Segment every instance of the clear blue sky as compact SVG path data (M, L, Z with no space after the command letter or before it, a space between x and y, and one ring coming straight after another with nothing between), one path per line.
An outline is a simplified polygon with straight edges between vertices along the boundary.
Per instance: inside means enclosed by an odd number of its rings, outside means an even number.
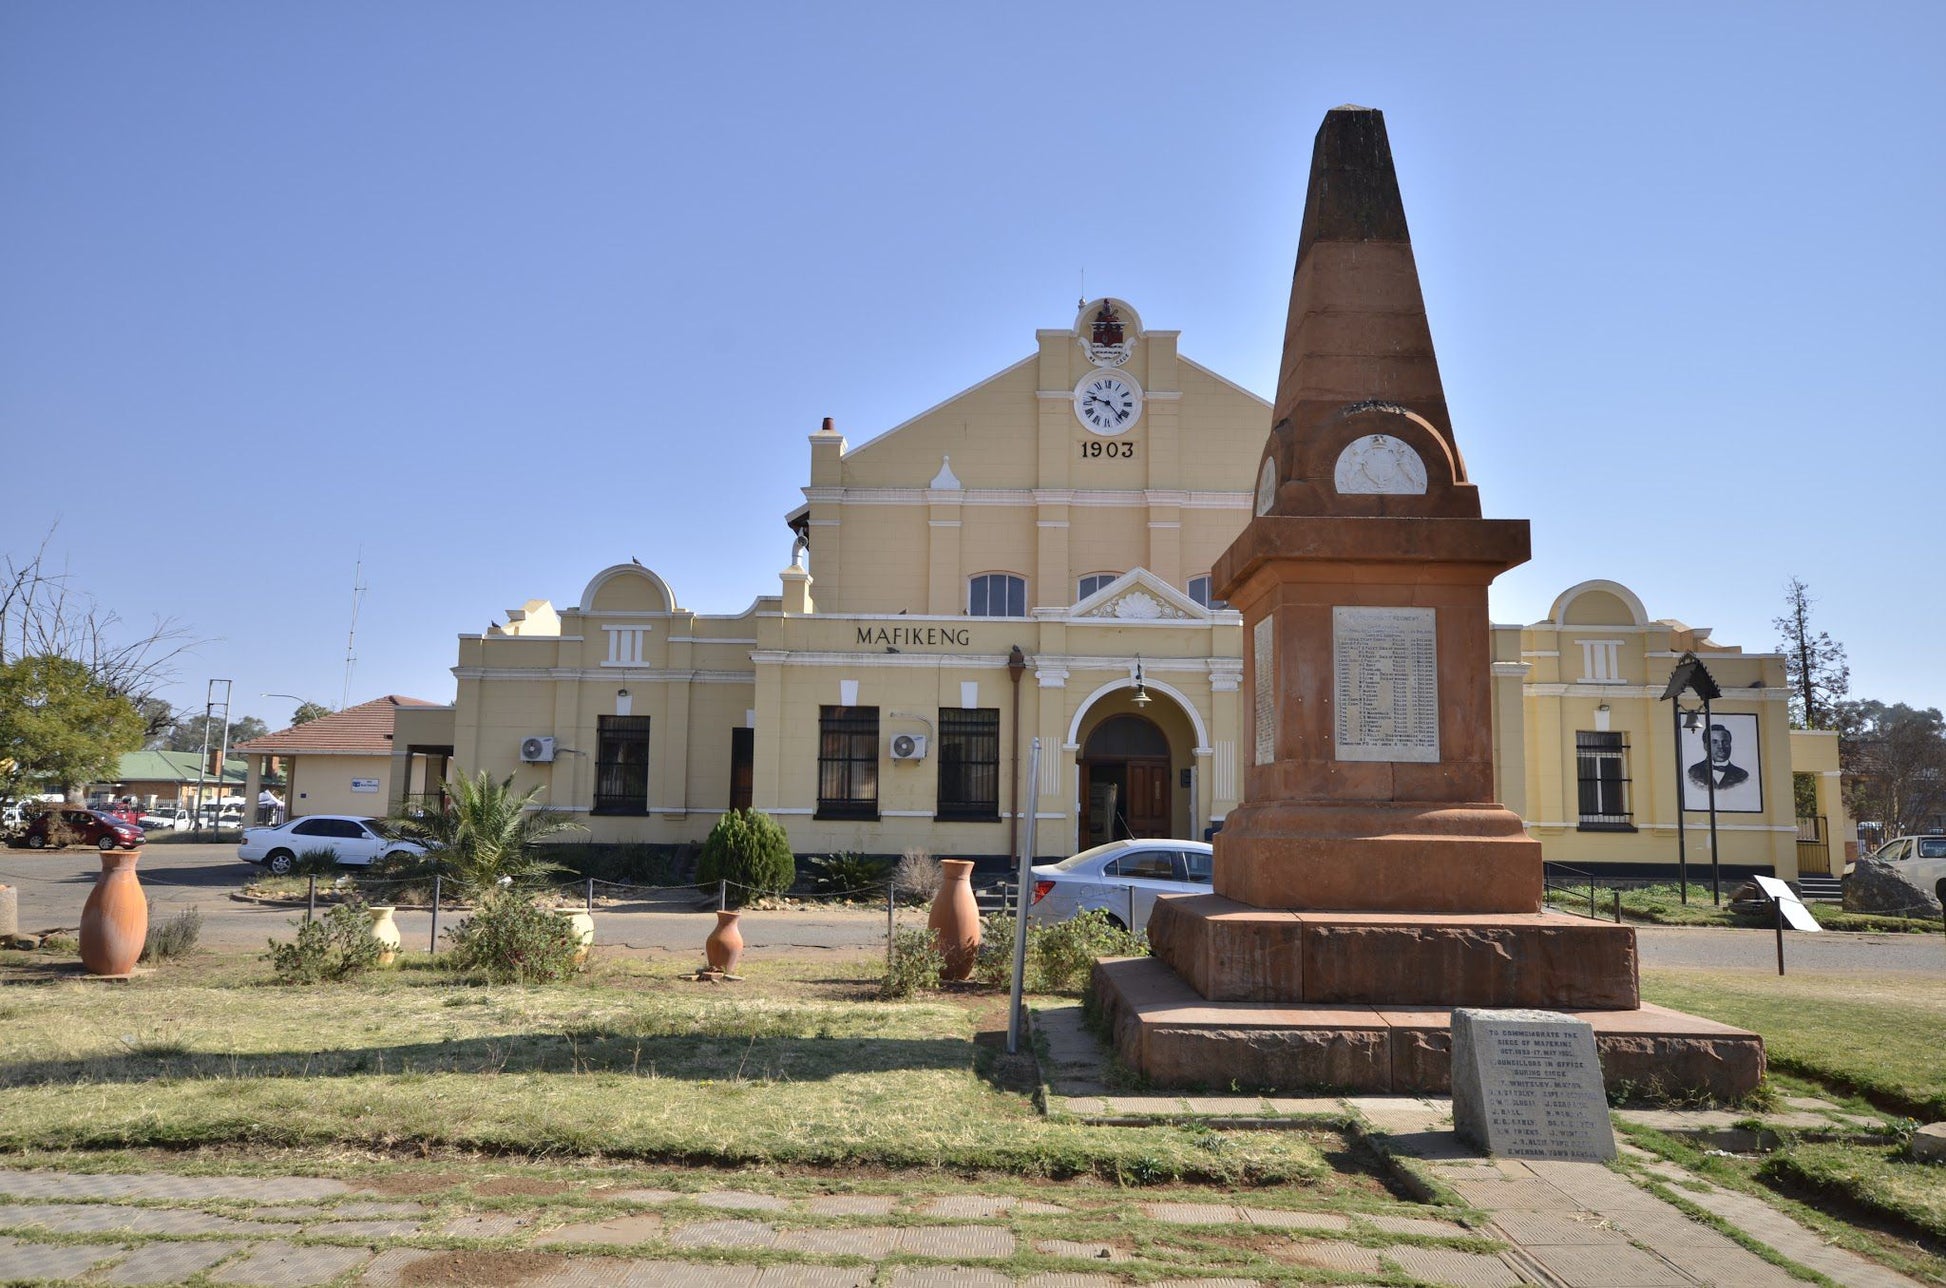
M1534 621L1569 584L1606 576L1723 642L1768 650L1788 578L1811 584L1818 623L1849 646L1857 695L1946 707L1941 417L1946 366L1946 5L1075 4L121 3L15 0L0 11L0 546L24 554L57 518L56 561L136 627L167 614L204 639L169 697L198 705L208 676L234 679L238 710L283 725L292 705L265 690L340 701L355 561L364 560L353 701L391 692L449 701L455 642L531 596L571 603L594 571L636 555L700 611L733 612L776 588L807 467L805 436L828 414L856 444L1029 353L1034 328L1067 324L1080 288L1130 299L1150 325L1181 330L1183 353L1268 396L1272 389L1312 134L1330 106L1353 101L1386 111L1456 430L1490 515L1532 519L1535 559L1495 587L1495 620Z

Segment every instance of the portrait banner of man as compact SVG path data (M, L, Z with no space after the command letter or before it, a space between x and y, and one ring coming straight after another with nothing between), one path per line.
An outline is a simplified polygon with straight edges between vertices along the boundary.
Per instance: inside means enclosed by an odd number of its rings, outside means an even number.
M1714 714L1708 728L1683 729L1680 752L1683 765L1684 809L1699 812L1709 809L1710 783L1714 780L1716 807L1719 813L1761 813L1763 809L1759 717L1754 714Z

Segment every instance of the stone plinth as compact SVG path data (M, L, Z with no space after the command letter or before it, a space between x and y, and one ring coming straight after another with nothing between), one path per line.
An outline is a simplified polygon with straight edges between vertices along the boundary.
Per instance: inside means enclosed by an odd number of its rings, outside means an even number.
M1148 927L1155 954L1209 1001L1297 1002L1318 1005L1529 1007L1623 1009L1639 1005L1635 933L1630 927L1538 915L1403 914L1258 908L1219 895L1166 897L1157 901Z
M1535 913L1542 903L1543 877L1539 844L1526 835L1520 817L1498 805L1445 805L1378 802L1345 803L1273 801L1243 804L1230 813L1215 840L1215 888L1218 893L1258 907L1452 913Z
M1328 1088L1365 1094L1445 1094L1451 1090L1450 1009L1264 1002L1211 1003L1162 962L1149 957L1098 962L1092 987L1097 1004L1105 1011L1118 1055L1157 1086L1185 1088ZM1556 1008L1593 1026L1605 1086L1682 1088L1729 1101L1754 1090L1766 1067L1762 1039L1754 1033L1648 1004L1629 1010Z

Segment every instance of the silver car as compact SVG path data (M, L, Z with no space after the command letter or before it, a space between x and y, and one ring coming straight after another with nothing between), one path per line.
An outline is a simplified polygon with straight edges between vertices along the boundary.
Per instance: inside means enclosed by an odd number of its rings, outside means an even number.
M1060 921L1094 908L1105 912L1117 926L1143 933L1158 895L1210 893L1212 885L1212 845L1196 841L1164 839L1130 839L1095 847L1057 863L1033 866L1034 887L1028 915L1030 921Z

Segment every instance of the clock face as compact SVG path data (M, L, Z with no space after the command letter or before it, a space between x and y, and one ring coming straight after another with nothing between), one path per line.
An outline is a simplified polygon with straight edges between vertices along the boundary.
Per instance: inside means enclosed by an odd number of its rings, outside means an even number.
M1096 372L1084 379L1074 392L1074 407L1078 417L1092 432L1103 435L1118 435L1132 428L1139 418L1142 410L1142 396L1138 388L1127 378L1121 375Z

